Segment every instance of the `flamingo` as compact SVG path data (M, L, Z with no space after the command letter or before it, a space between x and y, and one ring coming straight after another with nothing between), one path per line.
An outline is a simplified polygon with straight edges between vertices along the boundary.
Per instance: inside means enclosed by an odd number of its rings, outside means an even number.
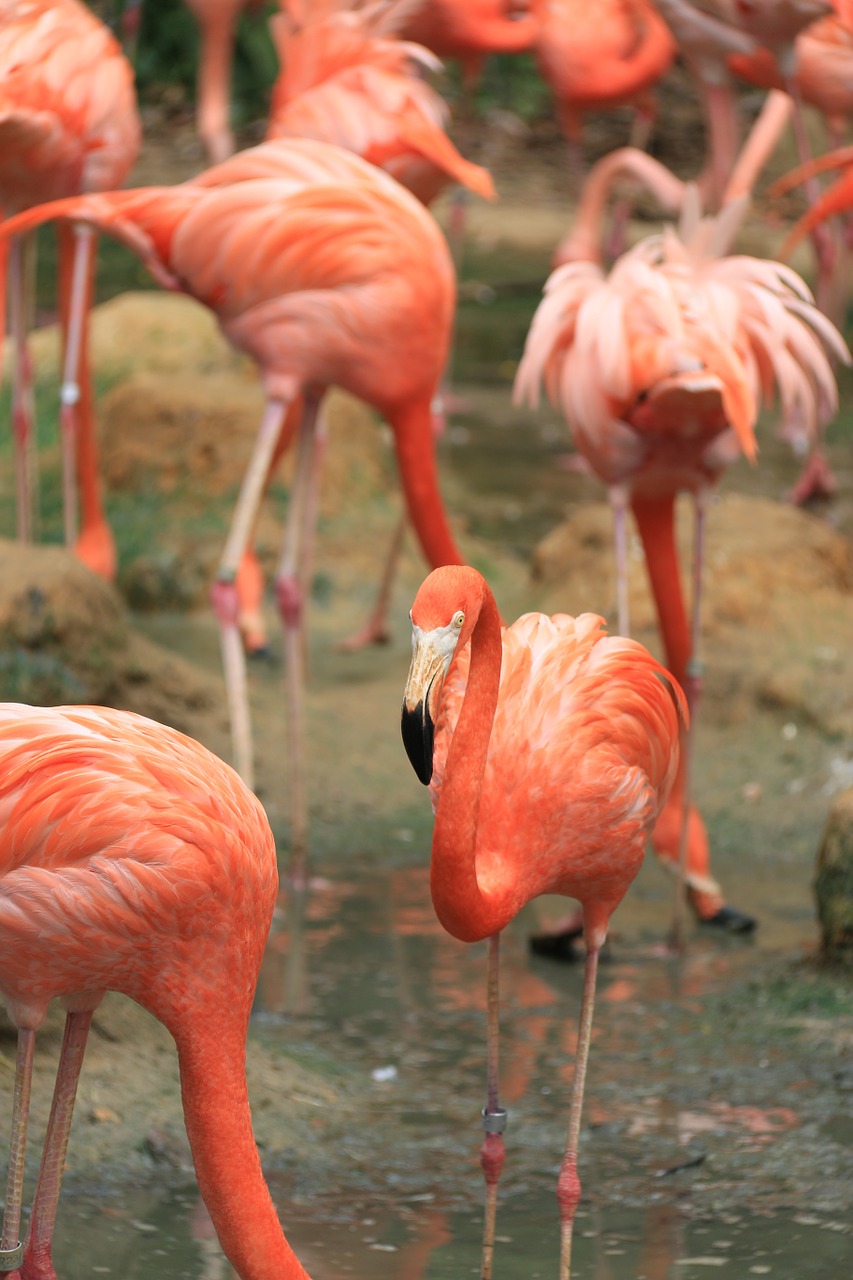
M582 115L591 110L609 109L626 103L637 104L632 144L642 148L647 141L654 110L648 93L671 66L677 48L668 27L649 0L607 0L591 6L583 0L551 0L543 9L536 44L536 58L540 73L551 87L561 128L570 145L573 165L581 173L579 149Z
M48 204L1 225L0 234L13 234L56 217L85 220L123 241L138 254L161 285L189 293L215 312L225 336L258 364L268 403L237 504L212 595L220 630L237 769L252 786L252 757L244 658L238 627L237 570L252 530L268 472L276 457L298 436L296 469L289 507L287 538L276 581L277 601L284 628L289 707L293 878L300 879L307 839L301 739L302 636L320 456L324 437L319 408L326 389L335 384L375 406L392 427L407 508L427 561L433 565L462 562L443 507L436 476L432 404L444 367L454 313L455 277L446 244L430 214L399 183L374 166L337 147L306 140L277 140L243 152L184 186L109 193Z
M668 666L687 693L694 716L701 686L698 658L704 512L710 490L740 453L753 460L758 452L754 429L761 401L778 389L783 427L808 440L837 408L837 386L826 352L849 363L849 354L839 332L818 310L807 287L795 272L779 263L726 254L747 206L744 199L731 201L715 219L701 217L697 187L687 185L679 229L646 238L620 258L607 276L595 262L571 262L553 272L531 326L514 388L514 399L536 405L543 380L550 399L561 408L580 453L609 488L616 514L619 627L627 630L624 508L630 503L642 540ZM699 919L739 932L753 928L755 920L725 903L718 885L710 878L708 836L699 813L689 801L689 749L685 748L672 796L652 835L654 849L667 863L685 865L690 902ZM680 580L674 530L675 499L681 489L693 494L696 508L692 619L688 622ZM681 912L676 910L675 939L680 942Z
M525 52L533 47L540 19L538 0L466 0L463 5L456 0L426 0L415 8L399 30L405 37L430 49L442 59L452 58L460 63L466 84L471 87L478 76L485 58L491 54Z
M638 642L606 634L600 616L528 613L503 631L494 597L481 575L465 565L435 569L420 587L412 607L413 654L403 699L402 728L405 747L419 779L430 787L435 816L430 875L432 901L442 927L464 943L489 938L486 1138L480 1155L487 1188L482 1277L491 1277L497 1183L504 1155L501 1133L506 1116L498 1101L498 961L500 933L528 901L543 893L565 894L581 902L586 938L585 972L567 1140L558 1181L561 1222L561 1280L569 1280L573 1221L581 1190L577 1172L578 1137L592 1023L598 957L612 915L640 868L647 838L675 776L679 751L679 723L688 712L681 689Z
M705 197L712 206L718 206L738 144L738 128L728 63L742 56L750 59L758 49L766 49L779 69L780 85L794 100L793 122L797 144L804 159L809 153L796 77L796 36L804 29L833 10L832 0L654 0L672 30L686 61L693 72L704 104L710 138L710 175Z
M328 0L307 10L292 0L285 0L286 10L273 17L270 22L282 68L273 88L267 137L304 137L335 143L386 169L428 205L448 183L456 180L487 199L495 198L494 184L486 170L465 160L446 136L448 108L424 75L441 69L441 63L425 47L393 38L395 14L401 17L400 0L388 4L354 7L352 0Z
M269 20L282 68L273 88L267 138L300 137L337 144L384 168L428 206L450 182L457 182L486 199L497 196L489 172L462 157L445 133L449 113L443 100L425 78L427 72L440 70L441 64L427 48L394 38L394 30L412 4L408 0L356 5L352 0L324 0L309 6L299 0L285 0L285 9ZM376 601L367 622L338 646L351 650L388 640L387 613L397 557L401 548L406 523L404 515L394 532ZM244 640L250 652L266 650L266 640L260 608L264 582L257 566L244 563L241 598Z
M139 715L100 707L37 707L0 703L0 810L3 836L0 863L0 995L18 1032L14 1111L0 1253L0 1266L16 1280L55 1280L51 1243L79 1073L93 1014L108 989L130 996L164 1024L176 1041L185 1122L201 1192L225 1253L242 1280L308 1280L285 1237L265 1182L253 1134L245 1070L246 1035L257 976L275 905L278 880L274 841L262 807L232 769L192 739ZM36 1034L54 997L65 1003L67 1019L27 1240L19 1244L28 1110Z
M4 217L58 197L116 187L124 181L137 159L141 138L132 69L109 30L78 0L1 0L0 5L0 207ZM87 359L86 319L95 267L95 238L90 229L75 225L60 234L60 309L63 339L63 377L61 401L66 542L92 570L111 580L116 572L115 545L101 505ZM9 271L14 351L13 421L17 458L18 534L23 541L33 536L31 487L33 436L30 360L27 348L28 276L23 238L11 241ZM79 475L83 519L78 536L75 469Z

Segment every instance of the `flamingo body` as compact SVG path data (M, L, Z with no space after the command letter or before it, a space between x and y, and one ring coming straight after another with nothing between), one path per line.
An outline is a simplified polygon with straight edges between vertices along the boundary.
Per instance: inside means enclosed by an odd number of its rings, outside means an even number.
M260 804L228 766L186 736L132 713L93 707L38 708L4 703L0 707L0 994L19 1030L19 1046L28 1044L54 998L62 999L68 1011L55 1095L21 1275L53 1278L50 1243L76 1083L91 1014L107 989L132 997L164 1023L176 1040L186 1123L200 1187L224 1249L242 1280L307 1280L283 1235L263 1177L252 1132L245 1075L245 1042L251 1004L279 884L274 841ZM4 1220L4 1249L15 1199L13 1169L22 1165L22 1142L13 1154ZM13 1134L26 1137L26 1111L15 1116ZM19 1092L30 1093L19 1047Z
M667 71L674 58L675 42L663 20L648 0L611 0L591 6L582 0L550 0L543 10L536 46L536 56L541 74L550 85L554 94L563 132L570 137L578 136L580 115L589 110L604 109L635 101L648 91Z
M526 902L545 892L567 894L581 901L587 947L583 993L568 1134L557 1190L562 1226L560 1280L569 1280L573 1222L580 1195L577 1165L579 1126L591 1032L598 956L612 914L640 867L649 831L664 804L677 770L680 728L687 711L682 692L641 644L606 635L601 617L529 614L503 630L493 595L479 573L466 566L437 568L421 585L412 608L413 654L403 700L402 729L407 751L420 780L430 785L435 813L431 861L431 894L438 918L449 932L465 943L489 937L487 1105L483 1113L486 1136L480 1153L487 1189L482 1275L487 1280L492 1274L497 1183L504 1158L502 1132L505 1113L498 1103L498 937Z

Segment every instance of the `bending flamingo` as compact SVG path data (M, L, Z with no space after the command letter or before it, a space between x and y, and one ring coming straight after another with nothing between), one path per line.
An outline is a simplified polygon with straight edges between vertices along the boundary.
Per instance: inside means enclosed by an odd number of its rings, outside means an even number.
M630 503L642 539L668 667L685 687L694 711L700 688L698 661L703 515L708 493L740 452L753 459L757 449L754 432L759 406L778 387L783 424L807 439L836 412L838 389L825 351L849 361L843 339L816 307L806 286L792 270L777 263L741 256L724 256L746 208L743 200L730 203L716 219L701 219L696 188L687 189L679 232L649 237L619 259L608 275L592 262L571 262L553 273L533 321L515 385L515 398L536 404L542 380L552 401L562 409L579 451L609 488L617 516L617 580L620 626L627 627L624 508ZM700 920L739 930L752 928L754 920L726 904L709 872L708 836L700 816L689 800L689 751L685 749L671 800L655 827L652 842L657 854L674 865L685 857L690 901ZM696 504L693 617L688 623L680 579L674 529L675 498L681 489L693 493Z
M450 183L457 182L486 199L496 195L489 172L461 156L445 132L449 114L445 102L426 79L426 73L440 69L440 63L428 49L393 37L397 25L411 6L407 0L355 5L352 0L322 0L309 6L299 0L285 0L285 10L270 21L282 68L272 92L268 138L310 138L344 147L386 170L427 205ZM397 556L401 549L406 522L403 516L394 533L376 602L366 623L338 646L351 650L388 640L387 614ZM253 603L242 601L242 616L250 622L242 631L250 651L267 647L260 607L263 590L261 574L254 572L257 598Z
M377 408L392 427L407 510L428 561L433 565L461 562L443 507L437 480L431 406L444 368L453 318L455 278L447 247L430 213L392 178L349 152L315 142L278 140L238 155L193 182L171 188L150 188L57 202L6 223L7 234L56 217L84 219L129 244L164 287L182 289L215 311L225 336L257 362L267 396L266 411L237 505L214 589L214 606L220 626L237 764L242 777L252 783L252 753L235 577L252 529L270 466L298 433L298 453L285 548L277 577L277 600L285 631L288 690L294 873L298 875L307 840L301 739L302 635L323 430L318 415L326 388L338 385Z
M93 707L40 708L0 703L0 888L0 996L18 1030L15 1100L0 1256L0 1266L16 1280L55 1280L51 1244L78 1079L93 1014L108 989L130 996L164 1024L176 1040L185 1120L199 1185L224 1251L242 1280L308 1280L285 1238L263 1176L252 1128L245 1070L246 1037L254 990L276 898L278 877L274 841L262 807L231 769L199 744L172 729L127 712ZM26 1138L35 1036L54 998L63 1000L68 1014L27 1240L19 1245Z
M611 917L642 863L648 834L665 801L676 771L680 721L687 711L684 696L662 667L636 641L606 635L601 617L527 614L503 631L492 592L477 571L464 566L436 569L419 588L412 610L413 655L403 700L402 729L407 752L420 780L430 786L435 815L431 862L431 895L440 922L455 937L468 943L489 937L488 1032L488 1088L482 1161L488 1189L482 1277L491 1276L496 1189L504 1152L501 1132L506 1114L499 1105L497 1072L498 934L530 900L543 893L564 894L582 903L587 952L568 1134L558 1184L562 1229L560 1280L569 1280L573 1220L580 1196L577 1147L592 1020L598 957Z
M59 197L121 186L136 160L141 138L132 69L108 29L78 0L0 0L0 208L4 217ZM63 378L61 401L66 542L92 570L110 579L116 575L115 544L101 505L91 393L87 363L87 316L95 265L95 237L90 229L76 224L60 233L60 308L63 348ZM18 463L18 533L26 541L32 536L33 424L30 361L26 343L30 306L25 238L21 236L10 242L11 323L15 353L13 383L13 421ZM75 472L80 486L82 524L78 537Z

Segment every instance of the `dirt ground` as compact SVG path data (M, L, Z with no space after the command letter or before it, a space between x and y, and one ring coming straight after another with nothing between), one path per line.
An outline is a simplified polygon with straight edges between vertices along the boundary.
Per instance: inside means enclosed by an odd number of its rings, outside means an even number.
M215 632L205 601L233 493L259 421L261 397L251 365L226 347L209 315L182 296L127 294L99 307L93 320L93 359L106 388L100 403L103 474L108 491L155 513L157 537L141 538L123 562L116 589L93 578L60 549L0 544L0 640L6 698L37 701L90 701L122 706L173 724L229 759L230 747ZM837 787L853 782L853 545L827 520L766 498L727 489L711 512L705 643L708 662L702 729L711 759L708 786L728 822L744 816L768 834L785 823L798 795L772 780L780 766L785 784L801 774L785 729L793 724L816 776ZM395 724L408 647L406 613L424 569L413 546L407 545L394 596L391 646L356 655L338 654L334 644L364 618L397 506L389 441L363 407L336 393L330 408L331 444L324 482L311 627L307 749L312 820L321 857L343 830L389 829L419 801L402 757ZM165 1030L122 998L108 997L99 1015L85 1070L80 1122L72 1140L74 1173L110 1168L119 1179L189 1165L171 1042ZM528 609L611 612L613 601L609 511L597 496L578 505L526 558L470 532L470 498L451 465L443 485L460 541L489 576L507 615ZM509 196L496 206L472 208L470 233L482 253L548 249L566 228L565 189L554 150L542 161L506 130L514 161L499 157L498 173L515 175ZM358 1110L359 1101L255 1039L249 1049L250 1087L269 1151L317 1140L317 1106L334 1101L338 1124ZM287 807L279 670L272 665L252 674L259 786L284 858L287 854ZM140 182L184 175L195 163L194 143L177 137L167 149L148 150L137 176ZM271 574L281 545L281 492L265 504L257 539L262 561ZM37 1065L35 1124L41 1129L61 1019L53 1014ZM652 615L636 547L631 606L635 634L656 647ZM0 1109L8 1105L14 1045L9 1030L0 1037ZM818 831L832 791L807 797L810 839ZM34 355L42 376L55 358L55 333L39 334ZM840 1048L851 1024L815 1026L815 1042ZM743 764L751 734L766 757ZM734 858L723 867L737 886L739 873ZM284 1092L293 1100L285 1115L275 1102Z

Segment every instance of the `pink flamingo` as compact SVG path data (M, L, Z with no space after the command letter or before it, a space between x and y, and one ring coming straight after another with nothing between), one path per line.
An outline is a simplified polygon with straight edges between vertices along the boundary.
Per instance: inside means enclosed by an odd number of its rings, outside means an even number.
M286 542L276 581L278 607L284 627L289 707L293 876L300 878L307 843L301 729L303 627L323 430L318 411L326 388L336 384L376 407L392 427L408 514L430 564L459 563L461 559L444 511L436 476L432 405L446 359L454 312L455 278L447 247L432 217L415 198L384 172L339 148L305 140L277 140L242 153L184 186L111 193L48 204L8 222L6 235L57 217L83 219L129 244L163 286L188 292L214 311L226 337L258 363L268 402L220 564L212 600L220 626L236 759L241 776L252 784L252 756L244 656L238 628L237 571L254 525L258 505L273 461L298 435L296 471L289 508Z
M285 1238L264 1179L252 1128L245 1069L246 1037L255 986L275 903L278 881L275 844L262 807L231 768L193 740L169 728L128 712L94 707L40 708L0 704L0 800L3 834L0 868L0 933L3 955L0 995L18 1032L14 1104L0 1262L12 1280L57 1280L50 1252L75 1098L89 1027L105 991L121 991L164 1023L176 1041L185 1121L199 1186L225 1253L242 1280L309 1280ZM66 1006L65 1030L27 1240L19 1244L28 1114L36 1033L55 997Z
M307 6L303 0L285 0L285 11L270 19L282 68L273 91L267 138L300 137L337 144L386 170L427 205L450 183L457 182L488 200L496 195L489 172L462 157L445 133L448 117L446 104L424 76L442 65L427 48L395 38L394 30L411 6L406 0L360 6L352 0L325 0ZM338 646L350 650L389 640L387 616L396 565L407 523L403 514L393 534L376 601L365 624ZM250 651L264 651L267 645L261 612L263 581L259 568L247 561L240 583L244 641ZM443 425L443 413L436 411L437 426Z
M0 206L4 217L59 197L120 186L136 161L141 137L132 69L106 27L78 0L31 0L26 5L4 0L0 5ZM95 237L90 229L76 224L60 235L60 304L63 339L63 376L61 399L66 542L90 568L108 578L116 576L115 545L101 506L86 349L86 319L95 265ZM10 246L11 327L14 346L13 424L17 451L18 531L23 541L32 538L33 427L30 359L27 346L29 272L24 238L15 237ZM75 471L79 476L82 504L82 525L78 537Z
M837 387L826 353L850 360L842 337L816 307L801 278L779 263L725 254L746 208L743 200L730 202L716 219L701 219L696 187L687 187L678 235L670 229L642 241L618 260L608 275L592 261L570 262L553 273L533 321L515 383L515 398L536 404L543 380L550 399L561 407L580 453L609 488L616 515L617 577L620 629L627 629L625 507L630 503L642 538L668 664L695 710L701 686L698 658L704 513L708 494L726 468L741 452L754 459L757 448L754 432L760 402L778 388L782 418L788 429L809 438L837 409ZM696 808L689 802L689 749L685 749L673 794L652 835L655 852L673 864L685 863L692 906L701 919L739 930L754 927L754 920L726 904L710 875L707 833ZM682 594L674 534L675 497L683 489L693 494L696 506L692 620L688 621ZM654 182L655 161L640 155L646 173ZM667 177L662 199L671 198L671 174ZM676 940L680 940L681 912L676 912Z
M498 935L529 900L546 893L564 894L581 902L586 942L586 960L568 1134L558 1182L561 1223L561 1280L569 1278L573 1222L581 1190L577 1172L577 1148L592 1022L598 957L612 915L642 864L647 836L665 801L677 768L680 723L687 712L684 696L668 675L638 642L606 634L601 617L527 614L503 630L492 592L477 571L464 566L437 569L422 583L412 609L413 655L404 693L401 727L407 752L420 780L430 786L435 816L431 861L431 893L437 916L446 930L465 943L489 938L487 1104L483 1113L486 1135L481 1154L487 1189L482 1278L491 1277L497 1183L504 1157L502 1131L506 1117L498 1093Z

